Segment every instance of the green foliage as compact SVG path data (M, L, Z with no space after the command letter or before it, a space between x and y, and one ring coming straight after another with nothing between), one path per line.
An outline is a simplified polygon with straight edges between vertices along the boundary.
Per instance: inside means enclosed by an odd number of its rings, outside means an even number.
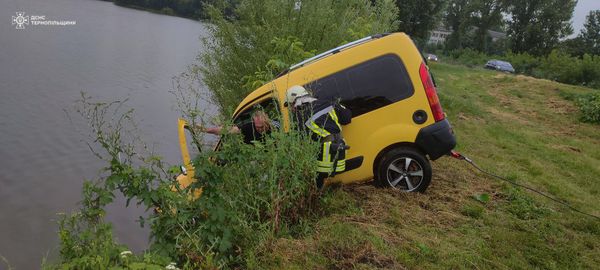
M473 197L476 200L484 204L489 202L490 200L490 195L486 193L482 193L480 194L474 194Z
M490 56L472 49L466 48L467 49L456 50L450 51L449 54L451 61L465 65L471 67L476 67L483 66L489 59L490 61Z
M406 33L411 36L420 47L424 46L429 36L431 31L435 28L441 13L444 9L447 0L397 0L395 1L399 11L398 17L399 23L398 30Z
M195 163L197 182L184 190L172 181L174 170L166 168L159 157L143 154L144 148L137 145L139 141L126 127L133 125L132 110L125 110L123 102L102 103L93 101L83 94L77 111L88 120L98 149L90 145L96 155L108 163L103 177L94 182L85 182L81 213L64 218L61 222L61 267L68 269L103 269L122 266L133 268L133 264L146 267L138 256L123 257L121 253L126 248L113 242L110 225L102 222L106 205L112 202L116 192L121 192L129 201L133 200L149 209L154 209L154 213L140 220L142 227L146 222L151 226L152 245L148 254L151 262L158 261L164 266L174 258L178 265L193 269L245 265L246 256L265 245L270 239L293 232L302 219L312 214L318 205L318 193L314 187L315 169L314 158L317 154L318 145L302 134L292 131L275 130L262 142L257 142L253 145L245 144L240 134L226 134L221 144L220 151L205 151L197 157ZM199 199L193 200L187 195L198 188L204 191Z
M517 189L511 188L507 189L508 200L510 204L507 210L518 218L524 220L534 219L541 218L551 213L549 209L542 206L522 191Z
M516 73L520 73L527 74L531 75L541 64L541 59L532 55L528 53L517 53L509 52L505 55L504 59L512 64L514 68Z
M461 49L468 44L465 38L469 25L470 19L470 15L469 7L471 3L471 0L450 0L447 8L445 18L444 18L446 26L453 32L448 38L446 44L446 50L452 50Z
M593 10L587 15L586 20L584 24L584 29L581 30L579 37L584 47L584 52L590 54L596 55L600 55L600 10Z
M170 259L151 253L146 253L141 256L137 256L128 251L126 247L118 244L114 242L112 232L112 225L102 222L102 216L95 216L98 212L96 206L89 208L84 206L80 212L69 215L64 215L59 222L59 234L61 246L60 251L61 263L54 265L43 265L44 269L127 269L162 269L169 264ZM90 199L86 196L94 193L94 188L90 182L85 182L84 187L85 199Z
M576 102L579 107L582 114L582 121L592 123L600 124L600 93L590 93L577 98Z
M396 29L396 19L397 9L391 0L368 1L364 0L337 1L331 0L311 0L307 1L281 0L251 0L241 2L234 11L235 20L230 20L223 10L214 7L210 9L211 24L210 28L211 38L204 41L206 50L201 56L203 64L200 70L203 78L222 114L226 116L230 115L241 99L262 82L269 81L292 64L300 61L309 56L368 35L386 32Z
M473 0L468 8L471 15L470 20L471 21L470 25L477 28L473 31L472 44L472 48L473 48L481 52L489 53L494 49L492 39L488 34L488 30L497 29L502 25L503 21L502 14L505 10L505 0Z
M571 34L573 30L570 22L577 0L548 0L544 1L532 0L508 0L508 10L511 15L511 19L508 23L508 34L511 40L511 51L519 53L526 52L537 56L549 54L558 44L561 39Z
M291 231L304 218L310 215L318 204L318 193L315 188L313 180L315 176L314 158L317 154L318 146L302 135L293 131L287 133L277 131L270 134L264 141L253 144L244 144L240 135L227 135L224 142L218 152L206 152L195 159L196 177L201 180L191 188L203 188L203 196L192 204L196 213L207 213L196 220L201 223L194 230L201 243L212 248L219 259L232 263L244 265L244 255L251 253L271 239Z
M540 78L548 79L567 84L587 86L593 88L600 89L600 56L583 55L581 58L571 56L565 52L558 50L553 50L547 57L537 57L527 53L517 53L509 52L504 55L487 55L472 49L466 49L449 51L450 62L461 64L471 67L483 67L488 60L497 59L508 61L513 65L516 73L520 73Z
M540 74L537 74L541 77L548 78L552 80L570 84L575 84L579 79L577 75L579 74L578 66L578 62L576 58L571 57L565 53L561 52L557 50L553 50L548 56L542 59L539 69Z
M581 58L573 57L563 52L555 50L546 57L539 60L540 64L538 68L532 70L531 75L538 77L545 78L568 84L588 86L594 88L600 88L600 56L595 56L585 55Z

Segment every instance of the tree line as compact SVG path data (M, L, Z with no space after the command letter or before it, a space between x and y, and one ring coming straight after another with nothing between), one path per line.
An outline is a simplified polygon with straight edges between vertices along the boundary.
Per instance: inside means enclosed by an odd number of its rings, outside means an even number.
M443 44L436 44L437 48L443 48L445 52L469 48L486 54L525 53L536 56L546 56L555 49L559 49L573 56L581 57L585 54L600 55L600 10L591 11L587 17L584 27L576 37L567 39L574 32L570 22L577 0L415 0L395 0L395 4L398 8L397 31L407 32L421 48L430 48L434 45L428 43L432 30L445 29L451 32ZM197 19L205 19L209 18L207 6L228 6L228 13L233 14L233 10L244 1L238 0L111 0L119 5L144 8L167 14ZM507 37L494 41L488 33L489 30L505 33ZM313 0L289 0L297 5Z
M536 56L545 56L549 54L555 49L560 49L574 56L581 57L585 54L600 55L600 10L591 11L588 15L584 27L576 37L568 39L573 33L571 21L577 0L414 0L395 0L400 10L399 18L400 24L398 30L408 33L421 45L426 45L431 31L437 28L444 28L451 33L444 44L437 45L447 51L469 48L487 54L504 54L509 51L513 53L526 53ZM505 33L506 37L494 42L489 34L488 30Z

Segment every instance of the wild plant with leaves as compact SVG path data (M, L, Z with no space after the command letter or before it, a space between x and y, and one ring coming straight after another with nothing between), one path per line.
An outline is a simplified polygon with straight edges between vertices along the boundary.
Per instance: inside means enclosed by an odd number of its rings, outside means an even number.
M114 242L110 224L104 223L105 207L115 199L116 192L120 192L127 198L127 202L134 201L146 207L151 213L139 222L151 225L152 246L148 251L150 262L158 261L163 262L175 261L182 267L209 267L246 266L249 260L254 260L268 249L269 241L279 236L294 234L301 219L310 216L317 208L318 194L314 186L314 160L318 147L300 133L275 130L264 141L246 145L239 134L225 134L219 151L207 151L200 154L195 161L197 182L183 190L173 179L178 170L170 169L156 156L143 154L145 148L133 134L135 129L125 129L133 125L133 111L125 109L124 102L103 103L94 101L84 95L76 110L89 121L94 141L90 147L97 156L107 162L102 178L85 184L81 212L64 217L60 224L62 266L71 269L123 266L127 263L142 263L143 258L133 256L125 262L120 254L128 249ZM203 189L202 197L195 199L187 196L194 189Z

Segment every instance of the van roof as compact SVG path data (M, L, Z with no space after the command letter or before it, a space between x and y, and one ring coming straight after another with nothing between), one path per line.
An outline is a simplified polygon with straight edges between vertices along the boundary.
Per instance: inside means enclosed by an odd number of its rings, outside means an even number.
M380 38L389 35L389 33L382 34L378 34L370 36L351 42L332 49L307 59L299 63L293 65L289 68L280 73L277 77L280 77L293 70L303 66L310 63L340 52L340 51L362 44L372 40Z

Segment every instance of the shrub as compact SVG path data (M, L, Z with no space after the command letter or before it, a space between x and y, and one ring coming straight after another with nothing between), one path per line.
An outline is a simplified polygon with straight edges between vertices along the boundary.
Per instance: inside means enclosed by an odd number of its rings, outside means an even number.
M600 93L594 92L582 96L577 99L576 102L579 107L582 114L582 121L592 123L600 124Z
M565 53L557 50L553 50L547 57L541 60L541 64L539 68L540 73L541 77L564 83L571 84L579 84L581 80L580 64L581 60L576 58L572 57Z
M580 69L580 78L581 84L588 86L593 88L600 89L600 56L596 55L591 55L585 54L581 60Z
M468 48L464 49L450 51L449 55L452 59L453 62L465 65L471 67L483 67L487 61L491 59L491 57L484 54L475 50Z
M502 59L507 61L511 63L514 68L516 73L533 74L535 70L539 67L540 63L540 59L527 53L516 53L508 52Z
M535 77L540 78L548 79L567 84L588 86L593 88L600 89L600 56L595 56L585 55L581 58L573 57L562 51L558 50L553 50L550 54L545 57L536 57L526 53L517 54L510 52L503 56L486 55L468 48L467 49L455 50L449 53L452 62L472 67L481 66L488 60L494 58L501 59L510 62L515 69L515 73L521 73Z
M217 253L217 257L229 263L245 265L246 255L254 252L273 238L293 232L300 219L308 217L316 208L318 196L314 183L315 174L314 158L317 154L318 146L303 135L293 131L287 133L276 131L266 137L264 143L258 142L253 145L245 144L239 135L229 135L224 138L225 142L218 152L206 152L195 159L196 177L201 180L192 187L203 188L204 192L201 198L193 203L195 213L206 213L206 216L197 218L198 223L194 230L206 248L215 246L210 251ZM187 252L195 250L194 246L189 248ZM211 162L217 160L223 162Z
M214 8L210 8L211 25L209 26L210 38L204 40L205 51L200 58L203 64L200 70L206 83L222 113L228 116L242 98L255 88L256 84L248 83L246 76L259 75L261 81L269 80L292 64L298 62L311 55L369 35L391 31L396 28L397 8L392 0L351 0L347 1L321 0L298 1L292 0L244 0L236 7L233 20L226 16L224 11Z

